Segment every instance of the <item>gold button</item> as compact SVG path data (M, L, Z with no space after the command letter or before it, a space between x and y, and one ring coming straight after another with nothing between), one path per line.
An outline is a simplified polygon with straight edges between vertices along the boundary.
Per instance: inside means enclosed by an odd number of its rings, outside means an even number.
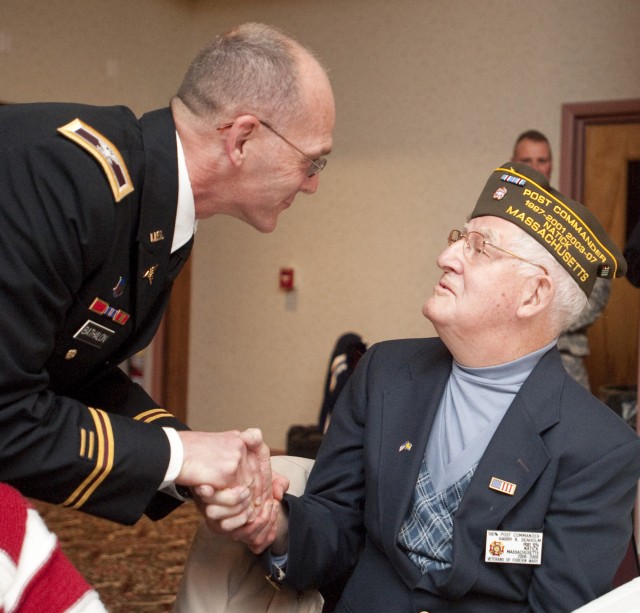
M76 349L69 349L65 355L65 359L67 360L70 360L76 357L78 352L78 350Z

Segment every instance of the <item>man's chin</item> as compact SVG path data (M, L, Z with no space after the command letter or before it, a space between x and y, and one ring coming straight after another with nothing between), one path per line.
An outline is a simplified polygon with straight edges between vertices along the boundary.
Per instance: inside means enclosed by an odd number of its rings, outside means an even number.
M441 315L442 310L448 308L444 300L444 296L435 294L428 298L425 302L422 309L422 313L433 325L437 322Z

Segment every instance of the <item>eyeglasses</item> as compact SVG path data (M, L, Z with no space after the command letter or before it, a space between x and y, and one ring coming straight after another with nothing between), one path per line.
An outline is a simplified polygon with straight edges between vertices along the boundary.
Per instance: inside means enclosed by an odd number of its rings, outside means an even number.
M311 163L306 173L308 178L311 178L321 172L327 166L327 159L323 157L312 158L299 149L299 148L278 132L267 123L261 120L257 120L270 131L281 139ZM233 124L232 122L216 128L219 131L230 128Z
M461 240L465 241L464 246L470 260L477 259L478 255L483 254L489 257L485 250L486 245L495 249L519 260L537 267L541 268L545 274L549 274L547 270L544 266L540 265L486 241L484 235L476 231L472 231L465 233L458 230L451 230L447 240L449 246Z

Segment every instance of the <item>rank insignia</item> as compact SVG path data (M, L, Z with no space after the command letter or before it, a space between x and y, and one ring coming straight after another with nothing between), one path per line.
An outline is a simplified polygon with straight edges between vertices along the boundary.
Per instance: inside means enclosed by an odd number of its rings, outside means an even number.
M150 233L150 242L154 243L157 242L164 240L163 230L157 230Z
M153 265L144 273L143 278L145 278L149 281L149 285L152 285L155 273L158 267L158 265Z
M120 325L125 325L130 317L128 313L110 306L108 303L96 297L89 307L91 311L108 317Z
M399 448L399 452L401 452L405 450L410 451L412 447L412 443L409 441L405 441Z
M119 297L123 294L125 285L126 285L126 278L120 276L117 283L116 284L113 288L112 293L113 291L113 297Z
M490 481L489 488L496 491L513 496L516 490L516 484L494 477L492 477Z
M64 126L58 128L58 132L84 149L96 159L104 171L116 202L120 202L124 197L135 191L126 165L118 149L103 135L77 118Z

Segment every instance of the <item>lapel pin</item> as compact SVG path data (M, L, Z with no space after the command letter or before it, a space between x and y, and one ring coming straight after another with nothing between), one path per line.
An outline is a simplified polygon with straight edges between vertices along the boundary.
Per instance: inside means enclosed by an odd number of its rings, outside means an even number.
M143 278L149 279L148 280L150 285L152 285L155 273L158 267L158 265L153 265L144 273Z
M157 230L150 233L150 242L154 243L157 242L164 240L163 230Z
M405 441L399 448L399 452L401 452L405 450L410 451L412 447L412 443L409 441Z
M489 484L489 488L496 491L512 496L513 496L516 490L517 485L513 483L494 477L492 477Z
M113 291L113 297L119 297L123 294L125 285L126 285L126 278L120 276L117 283L116 284L113 288L112 293Z

